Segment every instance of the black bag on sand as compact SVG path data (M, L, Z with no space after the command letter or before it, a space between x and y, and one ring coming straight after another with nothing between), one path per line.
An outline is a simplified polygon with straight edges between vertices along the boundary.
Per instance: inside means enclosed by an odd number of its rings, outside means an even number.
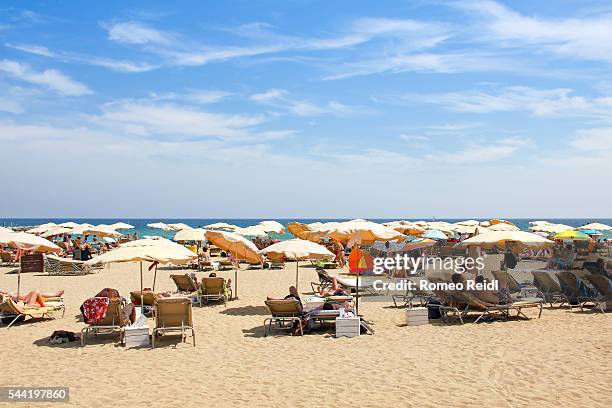
M431 319L440 319L442 316L439 307L436 307L442 304L438 301L431 301L429 302L428 303L428 318Z

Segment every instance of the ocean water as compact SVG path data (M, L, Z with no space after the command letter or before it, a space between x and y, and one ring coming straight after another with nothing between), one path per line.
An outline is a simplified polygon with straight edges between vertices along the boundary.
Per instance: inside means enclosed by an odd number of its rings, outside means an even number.
M171 223L184 223L193 227L198 227L218 222L225 222L243 227L257 224L265 219L144 219L105 219L83 218L77 219L55 218L0 218L0 225L5 226L34 226L49 222L60 223L69 221L73 221L77 223L89 223L94 225L103 224L110 224L121 221L132 225L136 228L128 230L120 230L120 232L132 234L136 231L140 237L150 235L157 235L172 238L176 232L148 228L147 224L158 222ZM612 218L596 219L597 218L586 219L547 219L543 218L537 220L545 220L554 223L559 223L577 227L594 222L603 223L608 225L612 225ZM275 220L286 226L289 222L295 221L304 223L336 221L346 221L349 219L277 219ZM507 219L523 230L528 231L529 223L533 219ZM284 234L272 234L272 237L280 240L289 239L293 237L289 232ZM372 221L381 223L392 221L395 219L369 219ZM458 222L465 219L436 219L436 221ZM413 221L424 220L422 219L412 219L408 218L406 220ZM480 221L486 221L486 219L476 219ZM430 219L423 219L426 221L433 221Z

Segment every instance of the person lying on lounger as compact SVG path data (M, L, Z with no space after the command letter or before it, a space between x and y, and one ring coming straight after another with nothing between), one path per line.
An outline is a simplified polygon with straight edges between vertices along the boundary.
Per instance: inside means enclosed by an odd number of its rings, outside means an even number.
M302 304L299 294L296 287L294 286L290 286L289 289L289 294L282 299L292 299L292 298L297 300ZM282 300L280 299L273 298L271 297L267 297L267 300Z
M332 285L331 289L327 290L322 290L324 289L319 288L319 292L320 296L324 297L333 296L345 296L349 294L344 290L345 289L340 288L337 282L336 276L332 276Z
M45 299L63 296L64 291L60 290L55 292L41 293L37 290L33 290L25 295L21 295L17 296L17 294L0 291L0 294L10 296L13 301L19 306L36 307L45 307Z

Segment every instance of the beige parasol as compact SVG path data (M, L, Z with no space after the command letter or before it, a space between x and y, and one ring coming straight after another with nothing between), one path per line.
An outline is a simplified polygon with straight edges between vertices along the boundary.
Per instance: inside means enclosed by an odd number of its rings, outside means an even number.
M287 259L296 260L296 282L295 287L298 288L299 266L299 260L315 260L320 259L333 260L336 256L322 245L306 240L297 238L295 239L287 240L276 243L260 251L261 254L270 255L273 257L278 257L282 256Z

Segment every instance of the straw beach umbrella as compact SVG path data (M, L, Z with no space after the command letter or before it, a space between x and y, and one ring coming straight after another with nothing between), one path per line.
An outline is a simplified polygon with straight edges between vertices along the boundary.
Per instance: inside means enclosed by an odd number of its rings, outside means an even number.
M221 249L232 253L236 259L243 259L250 263L262 263L262 257L254 243L240 235L234 233L222 231L207 231L206 236L209 241ZM237 298L237 279L239 266L236 262L235 270L234 297Z
M331 227L322 227L317 229L326 236L336 241L346 243L353 240L363 244L371 244L377 241L394 241L406 238L405 235L391 228L369 221L350 221Z
M296 260L296 282L295 287L298 288L299 268L299 260L317 260L321 259L328 260L333 260L336 256L322 245L306 240L298 238L279 242L267 247L260 251L261 254L267 255L273 257L278 257L282 256L287 259Z
M40 253L55 252L61 252L61 248L47 239L29 233L21 232L0 232L0 244L5 244L15 248L27 251L31 251ZM19 296L20 291L21 269L21 261L18 273L17 296Z

